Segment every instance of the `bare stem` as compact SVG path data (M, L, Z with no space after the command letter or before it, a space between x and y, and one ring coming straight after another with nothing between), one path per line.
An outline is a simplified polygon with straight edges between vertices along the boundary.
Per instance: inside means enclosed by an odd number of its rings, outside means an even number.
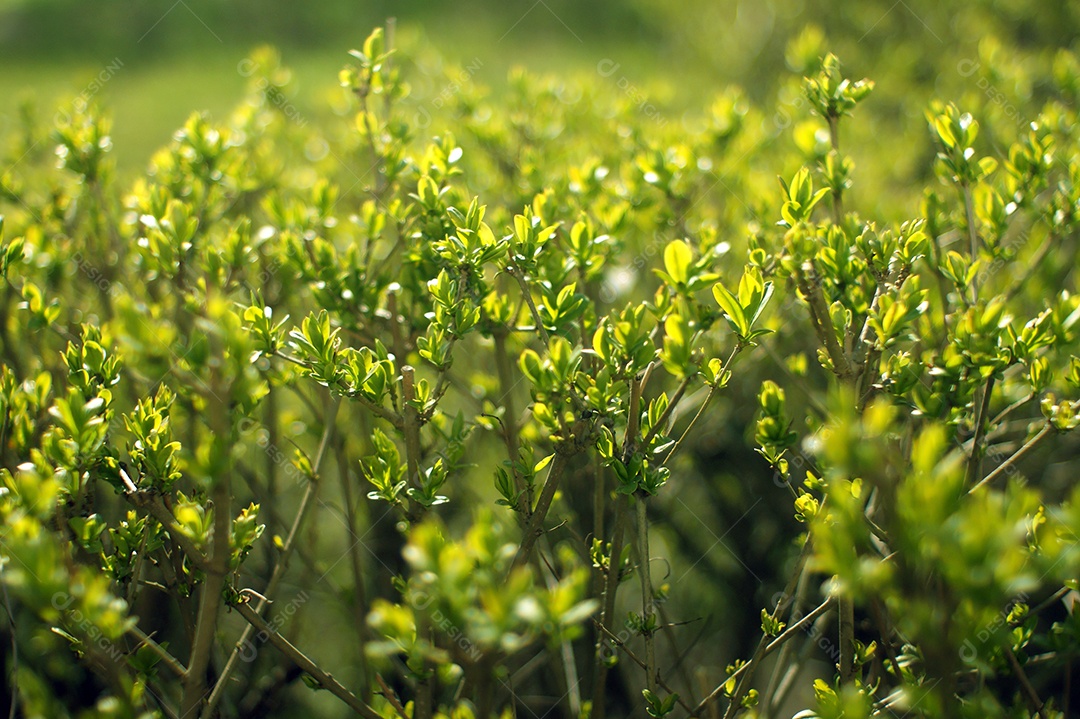
M774 651L782 646L798 632L803 631L805 627L831 608L835 600L831 597L826 599L823 603L794 623L789 626L771 642L767 646L765 651L766 655Z
M971 486L982 473L982 463L984 452L983 444L987 429L987 416L994 386L994 378L992 374L981 389L975 420L974 434L967 466L967 476L966 483Z
M839 226L842 222L843 217L842 200L842 191L838 188L833 188L832 195L832 211L834 223ZM839 117L831 115L828 118L831 146L834 153L839 157Z
M1004 648L1006 656L1025 694L1031 708L1038 715L1040 719L1047 719L1043 703L1031 683L1011 647L1005 646Z
M384 419L397 429L402 429L403 425L403 421L402 417L392 410L376 404L362 395L358 394L349 394L349 398L357 402L376 415ZM301 367L310 367L307 363L297 358L278 351L277 356Z
M763 634L752 658L731 676L740 678L723 719L732 719L739 709L743 697L749 688L754 672L765 655L780 644L768 642L768 636ZM811 542L807 540L796 563L794 572L771 615L775 619L779 619L792 601L794 592L800 579L811 551ZM697 717L724 692L726 683L732 678L728 677L725 681L721 683L699 703L690 716Z
M421 453L420 432L420 419L419 412L415 405L415 379L414 368L409 365L401 367L403 395L403 402L402 413L404 417L404 424L403 429L405 441L407 476L409 486L422 490L420 477L419 462ZM409 520L413 522L417 521L421 515L422 507L414 500L410 500Z
M999 424L1010 414L1017 409L1036 397L1038 395L1031 393L1023 398L1014 402L996 415L990 422L990 426L995 426Z
M601 458L596 454L593 459L593 516L592 537L601 542L604 536L605 514L608 490ZM599 598L603 592L604 579L605 575L601 567L597 567L594 578L594 595Z
M10 633L11 645L11 673L10 682L15 683L19 669L18 634L10 597L7 588L7 583L3 581L0 585L3 596L4 607ZM18 714L18 708L19 692L13 683L9 711L9 719L14 719Z
M624 436L622 455L622 462L628 463L637 449L640 418L640 404L643 384L639 378L632 378L630 384L630 393L627 420L627 426Z
M546 347L550 339L531 294L531 291L524 275L520 268L515 265L509 268L510 273L516 280L520 288L521 294L529 309L535 323L535 327Z
M992 482L1009 469L1014 464L1021 459L1045 438L1052 431L1052 427L1048 422L1040 431L1011 456L1007 459L993 471L969 490L968 494L971 494L983 486Z
M773 715L781 704L799 670L802 657L797 657L796 661L792 662L793 644L785 643L780 646L779 655L773 663L773 669L763 695L765 715L769 716ZM802 607L808 588L807 577L805 574L797 585L791 608L793 620ZM795 623L801 624L801 620Z
M201 589L194 639L187 668L182 679L181 717L196 717L206 696L207 670L217 632L223 593L231 553L230 540L232 520L231 509L231 466L227 466L220 476L212 478L211 495L213 506L213 521L210 556L205 580ZM227 405L217 397L229 395L226 387L214 381L215 401L211 405L211 422L217 441L226 442L229 435L229 417Z
M557 449L535 508L530 515L524 531L521 544L510 568L515 569L523 565L527 561L536 542L543 533L543 524L559 485L565 468L568 456L563 450Z
M682 444L702 415L705 409L717 391L717 387L713 385L708 394L690 423L665 457L661 463L661 467L665 466L670 459L674 456Z
M811 263L806 262L800 270L798 279L799 289L807 301L814 330L832 362L832 369L839 379L846 381L854 375L849 361L836 337L828 307L818 279Z
M693 374L684 378L670 399L667 406L654 426L653 425L641 442L642 447L647 448L652 440L656 435L665 425L688 388L693 378Z
M136 506L145 510L158 521L169 534L170 540L181 548L195 567L205 572L209 570L210 565L206 556L182 530L172 513L164 504L160 496L147 491L136 490L133 484L129 489L127 497Z
M972 192L970 186L965 183L962 187L969 238L970 246L970 256L972 263L978 259L979 249L979 241L977 231ZM972 305L976 304L978 297L978 276L972 279L970 288Z
M615 501L615 516L608 570L604 583L600 618L598 623L603 633L611 634L608 628L615 611L615 604L620 578L625 520L625 506L630 500L628 496L625 501ZM598 637L596 647L593 695L591 719L604 719L607 695L605 689L608 667L604 653L604 637Z
M353 580L352 608L359 649L357 653L358 674L361 678L361 694L364 699L369 699L369 684L367 680L367 660L364 650L367 640L366 621L367 601L364 583L364 573L360 548L362 544L357 529L356 509L352 486L353 478L346 469L345 448L340 439L336 442L338 471L345 511L346 527L349 536L349 554Z
M965 211L970 247L971 258L974 262L978 255L979 245L973 201L973 196L969 185L965 184L962 187L963 198L965 205Z
M836 600L838 605L839 643L840 656L839 660L840 678L842 682L847 683L854 677L854 601L849 597L841 597Z
M380 689L379 694L381 694L394 709L400 719L410 719L400 701L394 691L386 682L380 673L376 673L375 677Z
M269 625L258 613L245 603L240 603L233 608L256 630L265 635L268 641L301 669L313 678L324 688L340 699L358 714L366 719L382 719L380 714L339 683Z
M298 536L315 500L318 488L318 474L329 444L341 398L333 399L324 420L324 428L312 467L313 474L309 480L292 525L279 554L270 578L253 612L259 616L273 597L286 570ZM214 687L202 716L207 719L212 716L217 705L222 697L229 678L237 667L241 651L247 646L254 631L251 625L244 629L235 645Z
M136 626L133 625L128 628L127 632L136 638L140 644L149 648L161 661L166 668L171 672L178 677L182 677L186 674L186 669L181 663L159 644Z
M134 606L135 600L135 594L140 582L146 552L146 548L151 528L151 523L147 522L145 526L140 540L140 544L136 554L136 559L129 582L130 582L125 598L126 602L129 607Z
M531 489L524 482L514 464L517 460L520 442L519 437L518 416L513 389L516 383L514 379L512 364L507 348L508 331L504 328L500 328L493 332L496 369L502 394L500 398L504 408L502 427L515 488L519 495L518 511L522 517L527 517L532 506L533 499Z
M639 573L641 585L642 603L642 619L649 623L653 604L650 564L647 509L646 505L647 495L639 492L636 503L639 552ZM652 628L643 631L646 657L646 681L649 691L655 692L657 687L657 672L655 652L655 642Z
M277 505L278 481L278 464L280 460L280 456L273 452L265 452L265 462L263 471L265 472L266 501L263 506L267 507L268 520L266 524L266 532L270 537L280 532L280 518ZM278 422L279 412L278 391L268 379L268 390L265 400L265 418L264 425L267 430L267 447L277 447L280 441L279 437Z
M617 636L601 623L594 619L594 624L600 631L605 636L616 646L621 650L636 664L643 669L647 669L646 663L642 660ZM677 694L662 678L658 677L657 681L659 686L670 694ZM678 705L688 712L692 712L692 708L681 697L675 700ZM591 719L599 719L594 714Z
M1054 232L1049 232L1039 247L1026 263L1026 269L1023 275L1013 281L1005 296L1006 303L1010 302L1022 291L1036 271L1043 266L1043 261L1052 249L1060 247L1059 237Z

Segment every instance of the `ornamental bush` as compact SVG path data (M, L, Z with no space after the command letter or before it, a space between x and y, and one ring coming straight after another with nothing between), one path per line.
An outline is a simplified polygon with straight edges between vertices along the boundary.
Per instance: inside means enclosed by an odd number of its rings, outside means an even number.
M848 146L848 127L872 137L874 83L851 75L812 32L789 51L813 59L784 88L802 114L785 123L732 87L681 118L650 102L615 70L586 80L513 73L496 97L459 69L412 59L376 29L340 73L341 95L325 113L304 114L291 103L291 76L270 48L251 54L249 94L224 123L195 113L138 178L121 177L112 163L109 116L78 100L46 127L29 117L4 151L21 160L1 177L0 553L12 710L33 717L365 716L378 717L647 716L956 717L1067 716L1080 626L1072 611L1080 563L1076 428L1080 421L1080 301L1075 293L1080 190L1076 105L1080 63L1065 51L1033 70L1043 104L1024 107L1022 124L988 91L964 108L926 96L923 144ZM859 182L884 188L895 159L919 163L920 184L892 196L862 197ZM972 68L992 88L994 66Z

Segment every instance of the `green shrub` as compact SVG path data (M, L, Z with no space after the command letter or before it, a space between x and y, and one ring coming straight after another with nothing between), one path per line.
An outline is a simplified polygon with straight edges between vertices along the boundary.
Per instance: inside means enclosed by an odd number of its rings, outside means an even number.
M342 72L338 114L303 117L290 102L289 76L270 49L250 57L251 93L224 124L195 114L131 184L116 179L107 116L78 104L56 116L56 169L37 151L47 132L30 121L12 144L28 158L3 174L0 406L0 553L16 695L25 716L262 716L274 711L371 716L778 716L1063 716L1079 627L1062 603L1077 586L1079 508L1072 483L1080 409L1080 302L1075 294L1080 167L1074 106L1080 66L1064 52L1038 77L1048 100L1023 126L988 110L997 96L985 93L971 114L930 99L924 147L880 149L883 164L902 149L928 158L925 186L868 202L881 216L859 214L855 165L843 140L873 100L871 81L848 79L835 56L819 53L802 85L804 115L790 129L730 87L702 113L676 122L611 75L568 81L514 72L502 97L489 97L458 68L428 77L375 31ZM873 187L885 187L890 168L865 164ZM993 147L979 134L982 115L995 115ZM729 585L748 560L749 591ZM413 94L410 72L432 89ZM736 641L750 621L753 644Z

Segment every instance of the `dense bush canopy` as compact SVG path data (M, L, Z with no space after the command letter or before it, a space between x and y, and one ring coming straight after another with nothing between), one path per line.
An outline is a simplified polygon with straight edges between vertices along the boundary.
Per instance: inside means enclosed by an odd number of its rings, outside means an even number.
M497 94L475 82L475 68L450 66L378 29L348 59L333 106L306 113L293 103L293 80L274 49L260 48L242 61L249 93L224 122L196 112L134 179L115 169L109 114L80 96L45 125L30 117L4 143L0 237L0 549L12 698L24 716L365 716L369 717L610 716L1067 716L1080 627L1071 609L1080 567L1076 426L1080 423L1080 300L1076 294L1080 161L1076 112L1080 64L1071 52L1034 53L1017 69L993 39L955 67L976 89L956 99L875 84L839 62L821 31L809 26L789 43L776 101L728 86L682 114L649 97L611 61L590 77L557 78L515 69Z

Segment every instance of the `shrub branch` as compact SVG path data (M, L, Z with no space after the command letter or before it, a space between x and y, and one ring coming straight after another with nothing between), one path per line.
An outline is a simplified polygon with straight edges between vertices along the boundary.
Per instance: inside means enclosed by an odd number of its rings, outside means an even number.
M365 719L382 719L381 715L373 708L365 703L341 684L274 629L254 610L246 603L239 603L233 608L247 621L252 628L267 636L267 640L301 669L317 681L319 685L332 693Z

